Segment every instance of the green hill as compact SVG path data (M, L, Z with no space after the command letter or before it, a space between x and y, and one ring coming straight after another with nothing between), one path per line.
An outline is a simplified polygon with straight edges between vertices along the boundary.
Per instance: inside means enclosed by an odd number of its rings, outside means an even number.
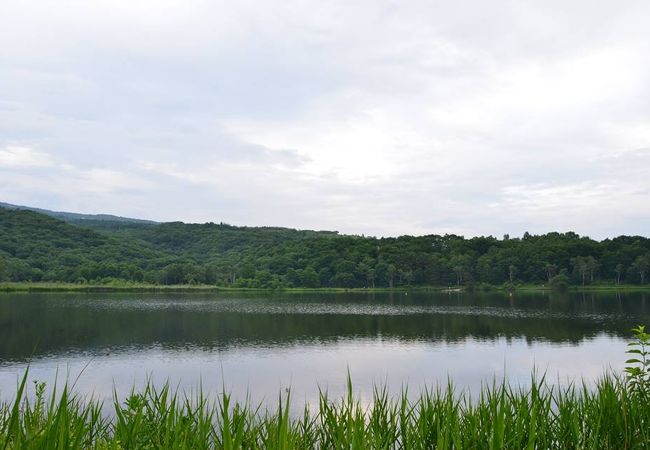
M0 208L33 211L63 220L70 223L83 224L94 223L98 226L105 225L110 223L131 224L155 224L155 221L130 218L106 214L83 214L67 212L56 211L20 205L16 205L0 202Z
M49 216L31 211L0 208L0 279L16 281L73 281L111 277L122 279L142 280L146 271L155 266L168 263L173 257L143 242L111 236L86 228L73 225Z
M381 238L341 235L335 232L299 230L269 227L237 227L225 224L159 223L135 220L73 219L71 223L37 212L21 209L0 208L0 280L21 281L104 282L113 280L140 281L163 284L200 283L242 287L364 287L469 285L479 283L545 283L558 276L574 283L622 282L629 283L645 283L650 266L650 240L637 236L623 236L598 242L571 232L498 239L490 236L467 239L454 235L403 236L395 238Z

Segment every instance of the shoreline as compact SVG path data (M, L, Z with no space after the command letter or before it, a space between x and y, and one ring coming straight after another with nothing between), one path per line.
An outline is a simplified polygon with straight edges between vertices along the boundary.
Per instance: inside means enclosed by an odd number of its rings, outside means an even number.
M533 292L547 293L552 292L650 292L650 285L601 285L571 286L565 291L554 291L546 285L525 285L510 287L488 285L471 287L465 286L417 286L389 288L384 287L372 288L306 288L296 287L274 288L255 288L208 285L163 285L139 283L107 284L82 284L49 282L45 283L33 282L0 282L0 292L144 292L249 292L272 293L371 293L436 292L448 293Z

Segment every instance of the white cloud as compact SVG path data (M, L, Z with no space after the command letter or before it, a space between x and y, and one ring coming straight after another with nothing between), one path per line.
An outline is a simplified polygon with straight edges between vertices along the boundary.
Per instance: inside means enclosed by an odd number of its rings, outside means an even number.
M0 150L0 170L4 169L13 168L49 167L54 165L52 158L47 153L36 151L31 148L27 147L13 145L9 145Z
M13 2L0 0L0 187L4 201L28 203L43 207L134 215L165 220L207 220L339 230L367 234L438 233L496 234L569 229L599 237L622 233L644 233L650 217L643 204L650 189L650 165L642 149L650 148L650 88L650 30L645 24L650 4L641 1L507 2L458 1L448 3L371 1L350 2L254 1L229 2L181 1Z

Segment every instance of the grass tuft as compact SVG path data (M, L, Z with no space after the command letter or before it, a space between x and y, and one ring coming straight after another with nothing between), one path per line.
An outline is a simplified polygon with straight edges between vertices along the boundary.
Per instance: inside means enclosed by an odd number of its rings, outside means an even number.
M637 389L624 378L607 374L590 389L584 384L559 387L534 379L530 388L512 387L505 383L486 385L476 397L456 392L451 382L446 388L426 389L414 400L409 399L406 389L392 397L386 388L375 388L372 401L367 408L362 407L348 378L348 391L342 398L330 399L326 392L321 392L318 408L313 412L306 406L301 414L290 413L291 393L278 397L277 407L265 409L234 401L226 392L211 400L202 391L192 397L179 394L167 385L157 388L151 384L121 400L116 395L107 418L102 404L91 399L82 400L65 386L60 392L53 388L47 397L45 384L35 384L33 400L28 400L26 372L17 390L16 399L0 405L0 449L7 449L243 449L303 449L316 448L339 449L556 449L579 448L618 449L648 448L650 444L650 403L645 391Z
M306 405L301 416L290 414L291 394L279 395L276 408L266 409L252 406L249 401L237 402L226 392L213 401L200 390L195 396L181 395L166 384L157 389L150 381L140 393L133 391L122 401L115 392L111 415L103 415L103 404L92 399L80 399L65 385L60 393L54 385L48 397L45 383L35 383L33 401L26 395L28 371L22 376L14 400L0 404L0 449L303 449L488 449L609 449L650 449L650 336L642 326L633 329L635 336L624 377L611 373L600 378L592 389L585 385L549 386L543 377L532 376L530 388L513 387L504 382L484 385L477 397L456 390L450 380L446 388L426 389L414 400L410 399L406 387L398 396L391 396L385 387L375 387L369 407L363 407L354 393L351 377L348 373L346 396L331 400L326 391L321 391L317 410L313 412Z

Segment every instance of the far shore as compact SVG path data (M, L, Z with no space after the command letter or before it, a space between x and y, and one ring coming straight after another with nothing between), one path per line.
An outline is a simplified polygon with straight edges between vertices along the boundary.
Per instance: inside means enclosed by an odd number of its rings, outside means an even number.
M331 287L313 288L288 287L274 288L262 288L240 287L195 284L165 285L127 282L106 284L80 283L36 282L0 282L0 292L271 292L294 293L381 293L438 292L552 292L551 287L544 285L533 285L529 284L502 286L487 285L463 286L403 286L391 288L384 287L366 288L335 288ZM619 292L650 291L650 285L608 284L595 284L582 286L570 286L566 292Z

